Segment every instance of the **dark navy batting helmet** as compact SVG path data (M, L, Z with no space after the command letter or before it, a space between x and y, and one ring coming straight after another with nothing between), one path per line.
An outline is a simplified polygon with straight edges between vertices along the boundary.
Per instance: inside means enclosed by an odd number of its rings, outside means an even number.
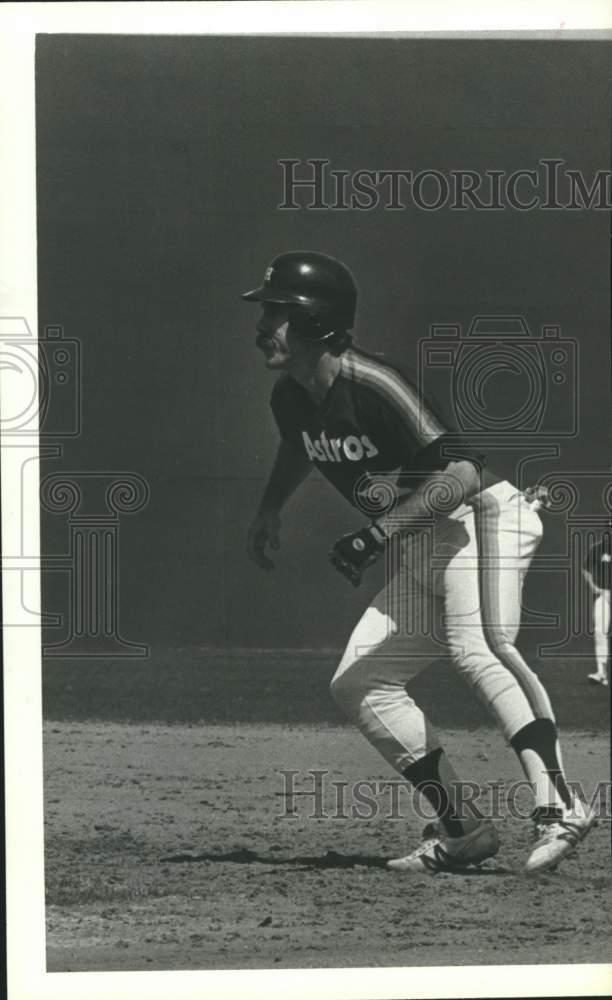
M328 255L312 251L294 251L280 254L267 267L261 286L243 294L244 300L286 304L290 306L290 320L292 325L302 333L314 340L322 340L334 334L351 330L354 324L357 298L357 288L351 272L342 262Z

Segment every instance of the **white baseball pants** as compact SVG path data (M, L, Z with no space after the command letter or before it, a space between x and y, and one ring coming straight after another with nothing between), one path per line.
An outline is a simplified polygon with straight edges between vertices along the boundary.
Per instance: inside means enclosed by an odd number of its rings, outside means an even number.
M607 676L609 652L610 618L610 591L597 590L593 597L593 621L595 653L598 675Z
M436 523L434 529L403 538L397 572L390 567L389 581L355 627L331 684L331 692L342 709L380 753L399 773L440 745L430 723L406 691L406 683L435 658L449 655L456 669L488 707L508 742L521 729L536 718L555 719L547 693L514 645L520 624L523 580L542 535L542 519L511 483L503 482L490 487Z

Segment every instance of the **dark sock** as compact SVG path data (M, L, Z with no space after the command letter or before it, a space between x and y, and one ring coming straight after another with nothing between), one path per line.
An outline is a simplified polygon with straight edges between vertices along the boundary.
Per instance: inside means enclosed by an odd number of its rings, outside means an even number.
M538 823L549 823L556 822L562 819L563 815L560 809L553 807L537 807L533 812L531 818Z
M551 719L539 718L524 726L511 740L511 745L519 757L522 750L530 750L537 754L542 762L543 768L558 795L566 807L570 807L572 799L562 771L557 752L558 736L556 725Z
M463 824L454 811L451 799L440 775L440 763L444 753L443 749L436 749L405 769L403 773L406 778L418 792L425 796L432 805L449 837L459 837L464 835L465 831Z

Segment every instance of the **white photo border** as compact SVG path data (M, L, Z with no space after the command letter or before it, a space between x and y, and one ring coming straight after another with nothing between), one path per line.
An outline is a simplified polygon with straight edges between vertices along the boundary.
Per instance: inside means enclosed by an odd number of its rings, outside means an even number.
M21 498L21 448L28 447L31 459L37 459L37 434L27 440L2 436L2 517L4 614L12 623L4 629L7 904L7 960L9 1000L142 998L249 997L339 998L599 996L612 992L612 965L514 966L152 972L47 973L45 967L45 928L42 789L41 628L31 625L31 613L40 614L40 576L37 585L38 604L19 620L21 573L11 571L26 555L35 574L40 555L38 491ZM0 120L4 148L0 158L0 317L24 317L35 338L38 330L37 312L34 77L35 36L42 33L125 34L230 34L387 35L472 37L475 31L494 37L612 38L612 10L604 0L496 3L416 2L371 2L367 0L292 2L197 3L6 3L0 13L2 82ZM24 403L9 371L1 369L0 380L3 419ZM23 536L29 539L29 552L22 552Z

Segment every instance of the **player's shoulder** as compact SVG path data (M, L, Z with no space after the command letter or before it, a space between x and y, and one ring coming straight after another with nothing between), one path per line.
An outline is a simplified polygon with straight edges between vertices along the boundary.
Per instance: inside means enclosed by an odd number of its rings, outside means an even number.
M345 354L345 366L347 374L357 383L374 388L388 388L390 384L406 383L412 387L416 387L418 381L416 372L404 362L390 356L385 353L369 351L353 346Z
M357 387L357 391L365 394L387 413L399 414L413 422L417 418L420 424L426 422L432 434L441 435L448 432L451 425L444 410L430 394L423 395L418 375L410 365L386 354L369 352L353 346L346 354L345 366Z
M393 409L404 408L407 404L411 409L419 399L418 377L410 367L385 354L366 351L360 348L352 347L345 353L343 366L345 374L351 381L357 393Z

